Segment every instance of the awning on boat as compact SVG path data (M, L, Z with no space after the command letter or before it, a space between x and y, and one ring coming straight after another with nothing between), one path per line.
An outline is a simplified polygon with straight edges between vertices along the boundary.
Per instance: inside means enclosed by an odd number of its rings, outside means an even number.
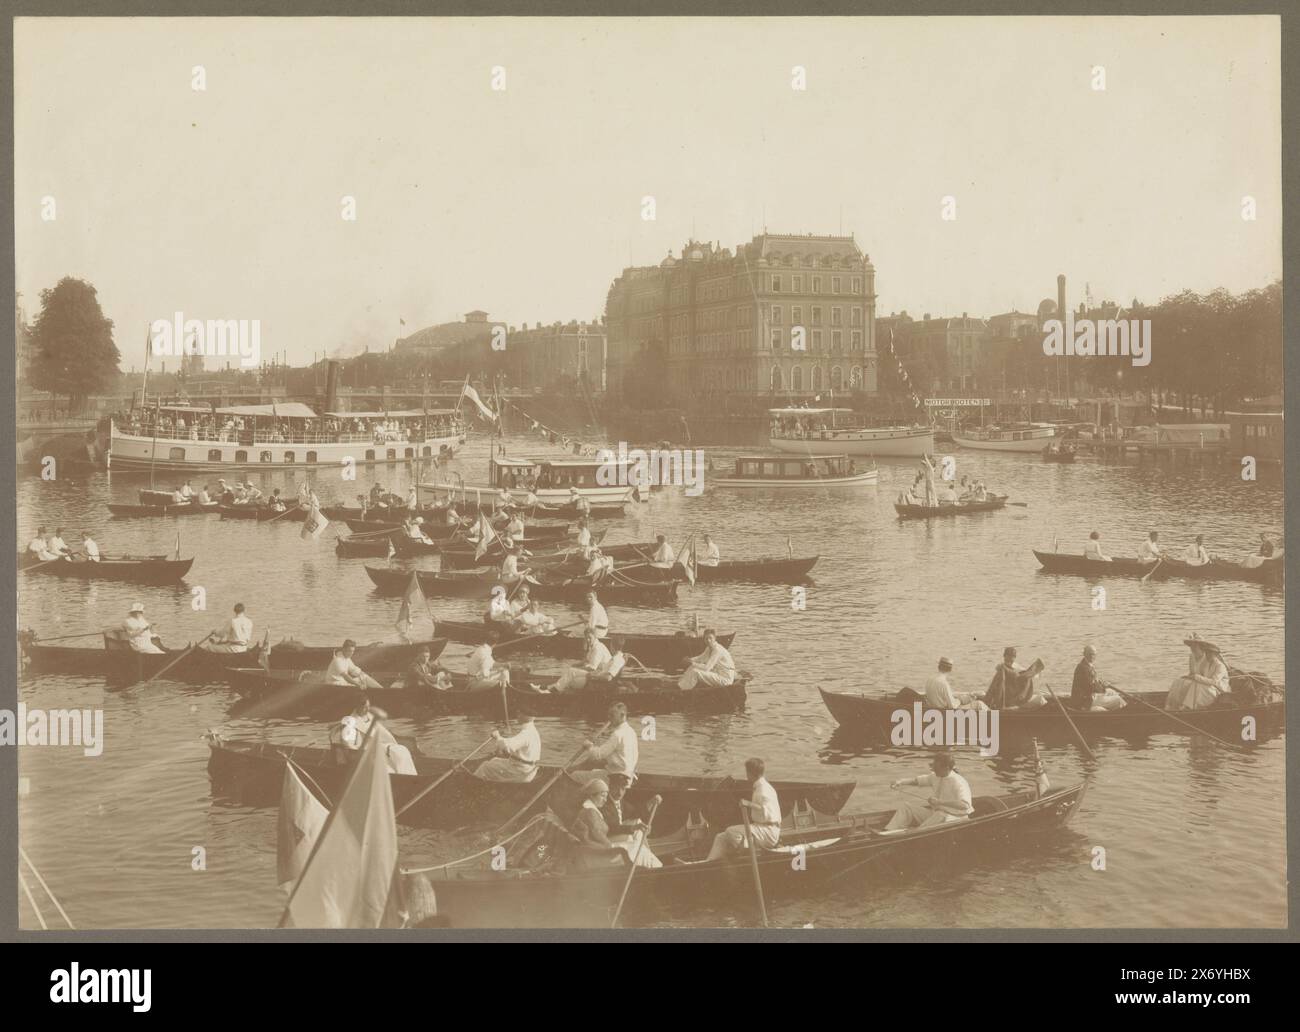
M161 411L205 414L210 415L212 411L211 407L174 404L164 404L158 407Z
M218 414L248 417L302 418L309 419L317 418L317 413L305 404L294 402L285 402L272 405L256 405L223 407L216 410Z
M431 408L427 410L419 409L354 412L325 412L326 417L339 418L379 419L386 418L414 418L426 416L446 416L455 415L457 410L453 409Z

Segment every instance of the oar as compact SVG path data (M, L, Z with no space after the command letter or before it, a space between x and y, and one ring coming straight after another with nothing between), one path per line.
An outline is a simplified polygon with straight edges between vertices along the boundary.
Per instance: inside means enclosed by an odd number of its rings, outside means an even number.
M576 762L586 750L586 746L581 746L570 758L526 804L502 825L497 830L493 835L498 839L522 816L530 810L552 787L560 778L568 773L571 765ZM592 741L601 736L609 727L608 720L597 732Z
M217 632L210 632L210 633L199 642L185 650L176 659L169 663L161 670L142 683L141 687L145 686L162 676L204 644L213 638Z
M1222 744L1246 750L1245 746L1219 737L1177 716L1171 712L1112 686L1113 690L1122 697L1131 702L1137 702L1163 715L1195 732Z
M292 508L287 507L284 512L277 515L266 521L267 523L274 522L283 517L286 516L292 512L296 511L296 507Z
M654 795L650 801L646 824L637 848L632 858L632 865L626 878L618 904L610 925L611 929L616 928L634 875L637 869L637 862L649 839L655 814L662 800L659 795Z
M769 925L757 857L756 846L753 836L751 822L746 801L742 800L740 804L746 836L749 846L749 855L756 894L759 904L763 928L767 928Z
M1144 583L1153 575L1163 562L1163 556L1158 558L1150 571L1140 579L1140 583Z
M1044 686L1052 697L1075 735L1081 748L1089 760L1096 761L1096 756L1090 748L1057 695L1048 683L1044 682Z
M1007 502L1006 505L1010 507L1012 506L1017 507L1028 507L1029 503L1025 502Z
M102 631L84 633L83 634L71 635L42 639L38 638L32 639L32 644L41 645L51 642L79 639L93 637L101 637L104 632Z
M445 773L423 789L419 793L397 810L394 816L399 817L459 770L488 744L494 741L494 735L489 738L478 746L474 750Z

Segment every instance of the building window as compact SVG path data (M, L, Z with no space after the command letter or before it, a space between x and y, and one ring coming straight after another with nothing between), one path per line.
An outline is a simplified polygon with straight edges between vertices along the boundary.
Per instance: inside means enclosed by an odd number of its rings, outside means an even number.
M795 293L801 293L803 289L803 279L802 275L796 275L792 277L792 288Z
M819 275L812 277L812 292L819 295L822 291L822 279Z
M307 451L305 458L306 463L315 463L318 461L317 452L313 451Z
M781 292L781 276L775 273L772 277L772 290L775 294Z
M855 294L862 294L862 279L856 277L851 280L851 292Z
M792 306L791 313L791 321L792 325L799 325L802 321L802 306Z
M814 326L822 324L822 308L819 306L812 306L811 311L811 322Z
M185 457L185 449L182 447L174 447L169 449L169 460L178 461L184 461Z
M246 463L248 459L248 453L244 450L236 450L234 461L237 463Z
M822 387L822 370L819 365L815 365L812 370L811 381L811 389L818 392Z
M792 391L801 391L803 388L803 381L802 368L799 366L794 366L791 372L791 387Z
M367 449L365 453L365 461L374 461L375 457L375 449Z
M862 335L861 331L856 330L851 332L851 350L858 351L862 349Z
M263 463L270 463L273 461L272 452L268 450L264 450L259 452L259 461Z
M414 448L408 447L404 449L404 457L408 459L415 457L415 452Z
M832 349L834 351L838 351L842 350L842 331L838 330L833 330L831 339Z
M837 294L841 293L841 278L837 276L831 278L832 289L832 293Z
M294 463L296 458L294 451L286 451L283 455L283 462L288 463Z
M219 449L212 449L208 451L207 458L209 462L219 462L223 461L222 451Z
M851 317L850 321L852 326L860 326L862 323L862 309L855 307L850 309L850 313Z
M770 332L771 334L771 345L773 349L779 348L782 343L782 338L783 332L781 328L773 327Z
M822 331L815 328L812 332L812 348L815 352L821 350L822 344Z
M842 325L842 310L838 305L831 308L831 324L834 326L838 326Z
M773 305L771 311L771 320L773 325L781 326L782 320L782 306L778 305Z
M831 368L830 381L830 386L832 390L838 390L842 389L842 370L838 365Z

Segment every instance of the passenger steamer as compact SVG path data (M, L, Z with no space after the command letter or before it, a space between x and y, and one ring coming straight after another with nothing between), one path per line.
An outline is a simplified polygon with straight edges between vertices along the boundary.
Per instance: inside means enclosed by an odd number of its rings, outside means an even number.
M122 425L112 420L107 465L114 472L242 471L339 467L349 460L357 467L450 456L466 436L457 410L327 413L322 417L302 403L211 408L193 406L164 406L151 412L155 418L165 415L169 422L161 426ZM384 430L322 430L329 421L353 425L357 422L383 424Z
M838 455L888 457L918 457L935 452L934 431L928 426L861 427L857 426L839 427L835 425L840 414L852 414L851 409L819 408L780 408L768 410L772 425L768 441L770 447L779 451L804 455Z

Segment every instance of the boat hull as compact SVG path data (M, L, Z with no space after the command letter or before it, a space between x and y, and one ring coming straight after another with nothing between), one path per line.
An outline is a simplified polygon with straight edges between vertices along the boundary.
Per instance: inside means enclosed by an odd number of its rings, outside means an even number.
M878 470L874 469L850 476L800 479L728 477L716 477L712 479L712 485L719 488L776 490L839 487L853 487L871 485L878 483Z
M704 653L704 638L683 634L641 634L612 632L605 640L607 644L615 638L621 638L623 651L649 667L670 670L682 669L693 657ZM583 637L563 632L552 635L536 635L501 646L493 646L494 655L501 658L517 655L538 655L561 659L578 660L585 656L585 642ZM477 645L487 641L492 626L482 622L436 621L434 633L461 644ZM718 643L729 649L735 637L734 632L717 635Z
M180 660L186 649L174 649L159 653L140 653L128 648L84 648L43 645L36 641L22 643L23 655L33 673L68 673L104 677L112 683L134 683L155 676L179 659L165 674L169 680L215 683L225 681L228 668L243 667L259 662L259 647L240 653L215 653L196 648Z
M104 558L97 562L81 559L30 562L25 556L19 556L19 570L31 576L50 576L88 580L103 580L151 585L165 585L179 583L191 569L194 559L169 560L160 558L132 559L114 559Z
M375 643L357 646L352 661L363 669L403 669L411 663L422 648L429 648L431 660L436 660L446 646L448 638L440 636L430 640L398 643ZM323 670L328 666L334 655L334 647L305 646L295 641L281 641L270 650L269 664L272 670ZM250 667L251 663L242 663L240 667Z
M647 606L668 606L676 603L676 581L627 584L598 582L594 585L584 576L554 581L528 581L531 598L540 601L585 602L586 594L595 589L602 603ZM419 585L426 596L465 598L486 601L493 597L494 588L504 587L495 577L469 574L447 575L418 571ZM366 571L381 594L401 596L409 583L412 570L366 567Z
M811 436L795 438L769 437L768 446L777 451L802 455L836 455L913 458L935 453L934 433L929 430L901 430L882 432L868 430L814 431Z
M1114 558L1110 561L1090 560L1080 556L1034 551L1034 555L1041 565L1043 573L1060 574L1090 577L1143 577L1149 575L1153 581L1173 578L1218 581L1240 581L1265 584L1282 584L1285 556L1268 557L1259 567L1248 567L1240 563L1216 561L1200 565L1194 565L1175 559L1162 559L1158 565L1130 558Z
M943 518L997 511L1006 507L1007 497L1002 496L988 501L951 505L930 506L918 505L894 504L899 519L920 519Z
M1054 433L1018 440L987 440L954 434L954 442L963 449L1041 454L1054 437Z
M214 502L204 505L195 503L158 505L152 504L108 504L108 509L114 518L165 517L180 517L206 515L218 513L220 508L219 503Z

